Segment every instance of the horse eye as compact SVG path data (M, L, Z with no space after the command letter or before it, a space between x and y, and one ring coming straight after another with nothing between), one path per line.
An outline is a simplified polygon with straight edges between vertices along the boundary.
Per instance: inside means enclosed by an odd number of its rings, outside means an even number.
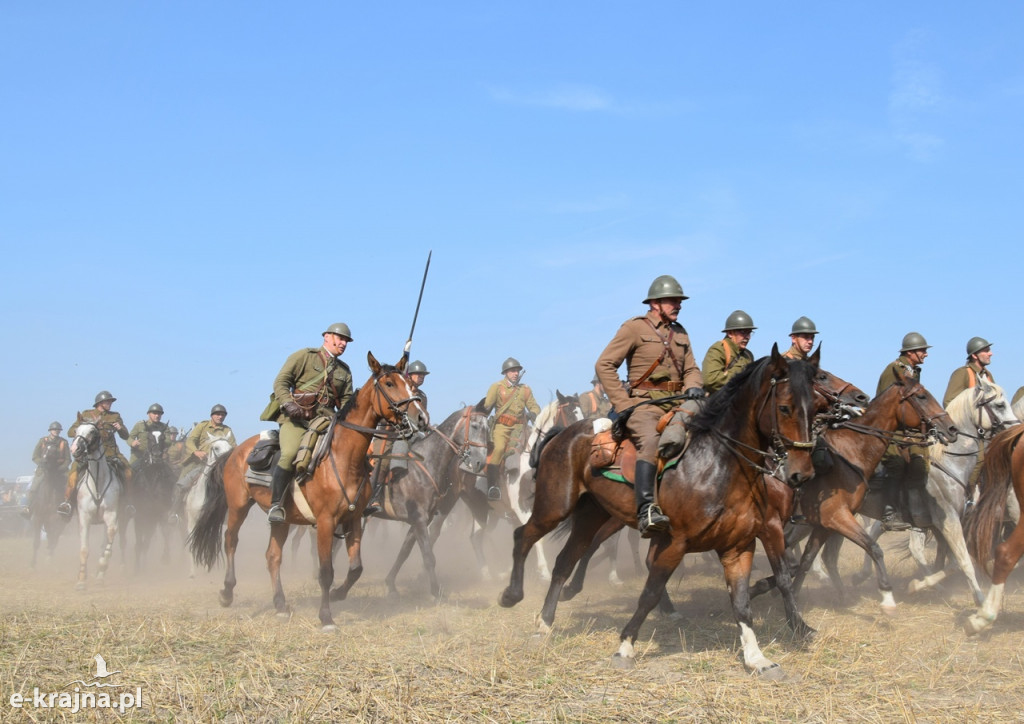
M791 408L787 405L779 405L779 411L783 414L788 416L791 412Z

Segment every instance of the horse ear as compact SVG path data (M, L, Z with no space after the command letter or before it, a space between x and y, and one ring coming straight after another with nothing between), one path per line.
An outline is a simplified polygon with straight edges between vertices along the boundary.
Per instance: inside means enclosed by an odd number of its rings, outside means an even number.
M399 362L395 365L396 369L400 372L404 372L406 368L409 359L408 354L403 354Z
M556 387L556 396L560 403L565 401L565 395L564 397Z
M380 364L373 355L372 352L368 351L367 356L368 364L373 374L376 375L380 372L381 368Z
M818 347L810 357L809 359L816 367L820 365L821 344L819 343Z
M788 371L788 364L787 359L780 354L777 343L773 343L770 363L772 371L772 376L784 376Z
M486 414L487 410L485 406L485 399L487 398L482 397L476 405L474 409L478 412Z

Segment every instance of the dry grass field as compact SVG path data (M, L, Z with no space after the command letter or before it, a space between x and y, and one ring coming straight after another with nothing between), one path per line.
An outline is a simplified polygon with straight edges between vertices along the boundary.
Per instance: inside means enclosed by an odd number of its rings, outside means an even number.
M223 570L187 577L188 565L177 549L167 565L156 556L138 576L122 565L119 551L105 581L76 592L77 527L66 530L55 559L30 570L27 538L0 538L0 612L1 721L119 721L278 722L304 721L473 722L1018 722L1024 720L1022 646L1024 594L1016 577L1008 584L1008 610L990 635L967 639L959 626L971 608L968 590L956 578L939 591L908 597L902 593L914 569L899 553L900 533L888 536L889 557L901 603L896 617L882 615L872 580L853 591L844 605L825 586L810 579L801 602L806 619L820 634L812 644L790 638L777 596L755 600L755 629L764 650L788 675L784 682L766 682L747 675L740 662L738 636L718 567L689 556L684 576L673 577L670 590L687 619L680 625L653 613L642 629L636 669L621 672L609 666L620 628L632 613L642 580L634 577L618 588L607 584L606 569L596 568L583 595L560 606L554 632L546 641L530 637L546 586L528 568L527 599L511 610L495 603L506 580L480 581L461 523L445 531L438 548L439 572L448 592L440 603L430 600L415 551L399 579L402 596L389 598L382 582L404 528L376 522L367 535L364 575L348 600L333 605L339 632L321 634L316 614L318 596L307 538L294 558L289 546L284 569L285 588L293 612L289 621L274 617L262 554L268 528L257 513L243 527L235 605L223 609L216 603ZM142 689L142 706L119 711L40 709L31 707L32 693L70 691L69 682L92 677L98 653L123 686ZM511 527L501 523L489 549L496 568L508 566ZM844 549L844 570L853 570L861 559L850 549ZM18 710L9 703L14 693L27 695L28 703ZM768 570L759 556L757 574Z

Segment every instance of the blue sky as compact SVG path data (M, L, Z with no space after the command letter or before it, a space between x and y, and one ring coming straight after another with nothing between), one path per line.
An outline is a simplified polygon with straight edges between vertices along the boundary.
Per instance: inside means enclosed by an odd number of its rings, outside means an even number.
M367 379L366 353L397 362L409 330L427 252L434 252L412 351L432 372L425 387L435 419L482 396L510 354L521 360L539 400L588 387L594 360L623 320L641 311L652 278L673 273L690 297L681 314L700 360L733 309L747 310L758 327L750 346L758 356L783 343L794 319L808 314L820 328L825 366L871 393L906 331L920 331L933 346L922 379L938 398L974 334L994 342L993 373L1010 394L1022 384L1019 298L1024 67L1019 45L1024 8L1015 3L533 3L85 3L4 3L0 11L0 88L4 106L0 153L0 236L7 265L0 291L5 349L0 365L8 411L0 425L0 476L31 473L31 449L53 418L67 426L101 389L111 390L128 425L158 400L168 421L186 428L221 402L238 437L254 434L278 367L292 350L320 344L320 331L336 320L350 324L355 340L344 354L358 385Z

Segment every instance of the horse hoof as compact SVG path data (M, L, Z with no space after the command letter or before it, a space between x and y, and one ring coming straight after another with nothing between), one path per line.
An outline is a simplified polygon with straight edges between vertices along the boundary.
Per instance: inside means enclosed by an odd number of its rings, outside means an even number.
M620 670L633 670L636 666L635 659L631 657L626 657L616 652L611 658L611 664L612 668Z
M884 604L880 607L883 614L890 618L895 618L898 614L898 607L895 605L884 605Z
M781 681L786 679L786 676L779 664L772 663L772 665L764 669L758 670L756 673L759 678L769 681Z
M233 596L222 591L219 594L219 602L222 607L230 607L233 601Z
M609 583L615 586L624 586L624 582L614 571L609 574L608 579Z
M509 608L514 606L522 600L523 596L522 594L511 593L507 588L499 597L499 603L502 607Z
M912 580L908 585L907 589L908 593L917 593L926 589L927 587L923 581L919 580Z
M323 633L332 633L337 631L338 629L337 625L333 623L323 624L320 630Z
M274 616L280 621L284 622L290 620L292 614L288 611L277 611Z

